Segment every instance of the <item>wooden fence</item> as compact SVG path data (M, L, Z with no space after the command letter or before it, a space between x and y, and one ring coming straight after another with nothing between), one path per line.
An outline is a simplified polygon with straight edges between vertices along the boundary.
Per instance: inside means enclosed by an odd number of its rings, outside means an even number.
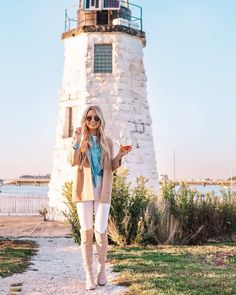
M48 197L46 196L42 196L36 195L38 196L30 195L21 195L6 194L2 193L1 195L0 193L0 215L39 215L41 214L37 211L43 208L48 208Z

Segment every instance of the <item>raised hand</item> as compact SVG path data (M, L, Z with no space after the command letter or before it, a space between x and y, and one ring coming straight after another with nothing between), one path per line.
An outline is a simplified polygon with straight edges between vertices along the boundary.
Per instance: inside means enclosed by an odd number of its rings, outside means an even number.
M80 141L82 130L82 128L81 127L77 127L74 132L73 135L73 143L79 143Z

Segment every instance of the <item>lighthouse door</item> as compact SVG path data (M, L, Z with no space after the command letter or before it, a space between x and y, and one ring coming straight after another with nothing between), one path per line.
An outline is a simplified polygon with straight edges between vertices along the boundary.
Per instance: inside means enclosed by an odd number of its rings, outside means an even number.
M108 11L97 11L97 25L108 25Z

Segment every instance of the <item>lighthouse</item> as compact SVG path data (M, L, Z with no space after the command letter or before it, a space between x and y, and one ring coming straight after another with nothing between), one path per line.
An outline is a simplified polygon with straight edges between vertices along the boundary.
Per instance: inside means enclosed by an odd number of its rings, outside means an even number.
M90 105L99 105L103 112L106 123L106 135L112 138L114 146L114 155L121 144L131 143L133 148L132 152L122 159L122 166L128 169L128 180L135 186L137 177L143 176L149 179L147 185L156 192L159 188L155 149L153 139L152 125L146 87L147 79L143 59L143 49L146 45L146 36L143 30L142 7L128 1L110 0L81 0L76 7L66 10L65 17L65 30L61 37L65 50L63 79L60 94L59 108L56 135L56 141L53 152L53 164L48 194L51 219L59 220L63 218L61 212L67 210L62 193L62 187L64 183L73 179L74 169L67 164L67 156L71 145L73 130L80 125L80 121L85 108Z

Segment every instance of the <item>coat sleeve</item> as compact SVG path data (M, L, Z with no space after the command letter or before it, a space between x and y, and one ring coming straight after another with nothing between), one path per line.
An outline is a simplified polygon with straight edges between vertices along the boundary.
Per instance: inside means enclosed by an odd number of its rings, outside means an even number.
M121 165L121 160L118 156L118 154L114 159L114 152L113 143L111 139L110 138L108 139L109 143L111 152L112 162L112 171L113 171L120 167Z
M69 152L68 159L67 157L68 164L72 166L73 167L79 164L79 149L77 150L75 150L72 146Z

